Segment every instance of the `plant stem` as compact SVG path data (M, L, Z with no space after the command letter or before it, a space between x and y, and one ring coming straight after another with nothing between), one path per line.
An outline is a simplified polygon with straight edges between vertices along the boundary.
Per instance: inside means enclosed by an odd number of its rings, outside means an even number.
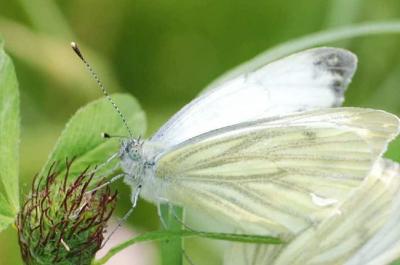
M363 9L363 5L366 2L362 0L354 0L350 1L346 0L331 0L327 7L328 12L326 18L326 27L350 25L356 22L361 13Z
M283 43L269 49L255 58L229 71L216 80L211 83L206 89L212 88L224 82L233 78L239 74L252 71L266 64L282 57L298 51L316 46L357 37L381 34L387 34L400 33L400 21L394 21L392 22L369 22L340 27L335 28L314 33L292 40Z
M362 0L354 0L350 1L346 0L331 0L329 5L328 5L325 28L329 28L342 26L349 25L356 23L360 15L363 5L366 2ZM352 41L350 38L345 40L341 40L339 44L344 47L348 47Z
M190 230L171 231L169 230L160 230L146 233L142 235L137 236L122 243L113 248L102 258L92 263L94 265L100 265L104 264L112 257L116 254L128 247L136 243L154 241L159 241L178 242L177 239L179 239L179 243L182 238L201 237L218 240L223 240L246 243L267 244L283 244L284 242L278 238L266 236L253 235L239 234L219 233L207 232L202 232ZM181 256L182 252L179 253Z
M183 259L182 260L183 248L183 242L181 237L176 237L174 238L168 238L164 240L160 243L162 265L182 265ZM166 204L161 206L161 217L166 227L161 227L164 229L171 232L182 231L182 224L178 221L183 219L183 209L175 206L170 206Z

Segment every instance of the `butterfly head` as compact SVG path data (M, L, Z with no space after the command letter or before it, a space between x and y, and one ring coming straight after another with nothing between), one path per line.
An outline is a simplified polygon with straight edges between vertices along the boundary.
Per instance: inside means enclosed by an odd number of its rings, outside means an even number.
M144 143L139 137L138 139L134 138L130 138L122 140L120 151L120 156L121 160L130 160L134 162L139 162L144 159L143 158L143 143Z

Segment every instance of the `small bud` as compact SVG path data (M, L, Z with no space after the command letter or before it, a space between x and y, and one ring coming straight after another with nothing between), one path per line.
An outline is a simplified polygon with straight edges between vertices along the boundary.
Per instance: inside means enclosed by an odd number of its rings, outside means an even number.
M85 169L74 181L69 181L69 173L73 161L69 161L66 166L66 172L63 177L55 169L54 163L45 177L37 178L33 181L32 190L30 195L24 204L17 218L16 225L18 230L19 242L23 260L28 265L45 265L49 264L64 265L74 264L89 265L100 248L104 239L103 232L116 204L116 193L111 193L110 188L106 187L91 193L86 193L95 173L89 173L89 168ZM95 187L102 184L98 183Z

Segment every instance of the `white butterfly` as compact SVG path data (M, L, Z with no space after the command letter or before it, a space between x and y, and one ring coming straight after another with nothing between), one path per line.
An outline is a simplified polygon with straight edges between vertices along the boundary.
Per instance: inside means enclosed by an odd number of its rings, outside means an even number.
M359 185L371 169L372 165L399 131L399 118L383 111L357 108L329 108L341 106L343 95L356 69L356 57L348 51L334 48L317 48L298 53L266 65L252 72L245 72L211 89L207 90L177 113L151 139L143 141L132 138L123 140L120 152L113 157L120 157L125 180L132 188L132 203L135 207L139 195L155 204L168 203L197 209L218 216L249 232L276 234L296 234L331 214L333 208L347 197L350 190ZM75 51L84 60L76 46Z

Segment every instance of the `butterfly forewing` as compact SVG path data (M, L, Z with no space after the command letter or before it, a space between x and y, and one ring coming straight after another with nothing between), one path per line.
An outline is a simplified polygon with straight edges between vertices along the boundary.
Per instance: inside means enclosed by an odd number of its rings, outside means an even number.
M356 57L351 53L345 50L334 48L317 48L298 53L287 57L250 72L244 72L236 77L212 89L208 90L195 99L176 114L153 136L151 141L158 142L167 147L175 145L193 137L212 130L252 120L286 114L293 112L340 106L343 101L343 96L356 68Z
M359 185L368 173L373 163L386 147L387 143L397 134L399 123L397 117L381 111L353 108L336 108L295 114L276 119L264 119L219 129L193 138L161 154L156 162L156 177L162 179L166 184L166 197L171 203L200 208L207 212L220 214L254 232L265 231L272 233L297 233L306 227L313 224L332 212L332 208L346 197L350 189Z

